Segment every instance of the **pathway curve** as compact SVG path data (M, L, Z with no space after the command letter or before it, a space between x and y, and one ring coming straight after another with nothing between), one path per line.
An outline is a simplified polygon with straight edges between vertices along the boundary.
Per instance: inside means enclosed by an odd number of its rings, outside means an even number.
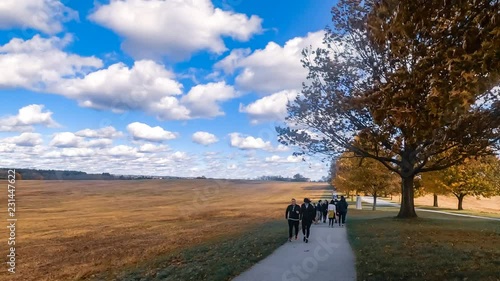
M313 280L332 280L345 281L356 280L355 259L353 252L347 238L346 228L337 225L333 228L329 228L327 223L320 223L311 227L311 235L308 243L303 242L301 232L299 235L299 239L292 242L288 242L276 250L270 255L236 278L232 281L290 281ZM287 234L287 225L285 220L283 226L283 232Z

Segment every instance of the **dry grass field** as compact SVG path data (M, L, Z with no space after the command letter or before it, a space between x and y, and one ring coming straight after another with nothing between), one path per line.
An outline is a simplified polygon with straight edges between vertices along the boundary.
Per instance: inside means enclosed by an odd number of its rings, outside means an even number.
M229 235L236 235L265 222L278 219L284 216L284 209L293 195L301 203L304 195L316 200L329 193L324 184L207 180L146 180L138 181L17 181L16 201L17 207L17 254L16 275L6 274L7 265L0 273L0 280L32 281L75 280L87 279L103 272L119 272L125 268L139 264L169 252L185 248ZM7 229L4 228L0 245L0 253L7 253ZM7 191L0 194L0 201L7 205ZM6 225L7 212L2 212L2 218Z

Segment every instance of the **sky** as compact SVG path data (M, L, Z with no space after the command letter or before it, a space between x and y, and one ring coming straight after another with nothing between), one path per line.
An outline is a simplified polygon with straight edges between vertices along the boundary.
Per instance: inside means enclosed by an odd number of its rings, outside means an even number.
M330 9L336 2L332 0L303 1L195 0L114 0L108 1L2 0L0 7L0 92L3 100L0 104L0 167L76 170L92 173L108 172L114 174L228 178L253 178L264 175L278 175L290 177L298 173L315 180L327 175L328 167L321 157L293 157L296 148L278 144L275 126L284 125L287 103L299 94L307 73L300 62L302 49L321 47L325 28L331 21Z

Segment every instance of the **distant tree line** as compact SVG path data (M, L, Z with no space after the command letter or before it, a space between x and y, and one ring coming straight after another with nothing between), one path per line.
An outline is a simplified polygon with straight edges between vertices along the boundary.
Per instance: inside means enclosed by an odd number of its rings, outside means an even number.
M26 180L123 180L146 179L151 179L155 177L149 176L128 176L121 175L119 176L108 173L94 174L89 174L85 172L80 171L64 170L54 170L32 169L16 169L16 179L21 180L21 179ZM7 179L8 168L0 168L0 179Z
M300 174L295 174L292 178L286 177L280 176L282 175L274 176L262 176L257 178L257 180L266 181L277 181L296 182L308 182L311 180L310 179Z

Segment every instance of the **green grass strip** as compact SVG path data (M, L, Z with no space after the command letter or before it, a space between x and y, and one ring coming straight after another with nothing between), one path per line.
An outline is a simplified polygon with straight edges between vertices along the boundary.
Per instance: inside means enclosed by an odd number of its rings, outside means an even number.
M420 212L418 219L403 220L394 218L397 211L364 211L351 210L348 216L348 237L356 256L356 264L358 280L374 281L379 280L389 281L394 280L463 280L500 281L500 223L492 221L455 217L444 215Z
M229 280L246 270L270 254L277 248L286 242L287 232L287 226L284 220L273 221L258 225L246 232L232 237L226 237L213 241L206 242L178 252L169 254L162 257L158 257L155 261L151 261L134 269L130 269L119 275L114 277L102 275L97 280L149 281L164 280L180 281L185 280Z

